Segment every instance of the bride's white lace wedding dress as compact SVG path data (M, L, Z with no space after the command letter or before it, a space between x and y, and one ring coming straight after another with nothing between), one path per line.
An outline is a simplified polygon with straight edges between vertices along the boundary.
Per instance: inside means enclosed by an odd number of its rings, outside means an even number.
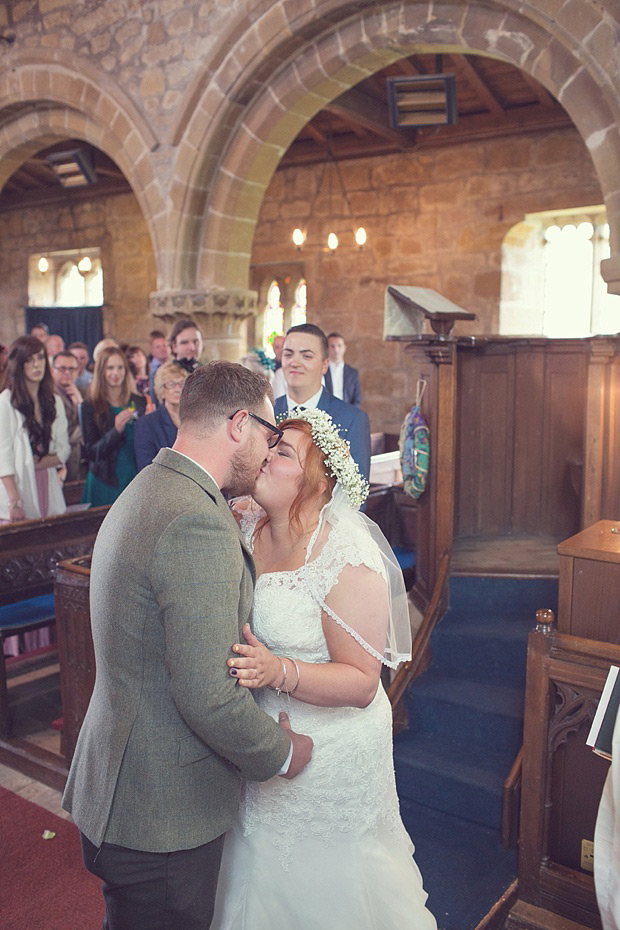
M412 857L413 846L400 818L393 770L391 709L382 685L367 708L313 706L266 688L254 693L261 707L275 719L283 709L289 714L292 728L314 738L313 758L305 770L293 781L275 777L264 783L247 783L239 819L226 838L212 930L348 930L436 930L436 921L426 906L420 873ZM257 581L253 612L253 632L272 652L314 663L330 662L317 595L324 601L346 565L363 566L383 574L381 560L371 539L353 539L332 527L319 555L296 571L265 573ZM251 537L254 522L248 516L242 529Z

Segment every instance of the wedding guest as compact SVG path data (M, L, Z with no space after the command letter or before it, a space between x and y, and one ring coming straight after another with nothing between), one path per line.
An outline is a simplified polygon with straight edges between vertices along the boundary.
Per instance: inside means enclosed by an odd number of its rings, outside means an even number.
M163 363L155 372L154 387L160 404L156 410L137 420L134 429L134 448L138 472L152 462L160 449L172 447L175 442L179 425L179 402L185 380L188 376L188 372L174 361Z
M118 342L114 339L110 337L105 337L98 342L95 347L93 351L93 362L96 363L99 355L103 349L112 347L119 348Z
M133 437L135 419L146 411L146 399L130 391L130 374L127 361L120 349L114 346L109 346L99 350L89 397L80 407L80 418L85 452L89 465L81 501L97 506L112 504L137 473Z
M327 339L323 331L313 324L304 323L290 328L285 337L282 367L287 387L286 394L276 399L274 409L276 416L280 419L296 407L311 409L317 408L326 411L338 425L340 436L349 442L351 455L367 480L370 472L370 432L368 416L364 411L335 397L322 386L322 379L328 368L328 350Z
M6 387L0 394L0 522L14 522L30 519L38 519L64 512L65 504L62 487L66 472L65 464L70 452L66 417L62 399L55 392L45 348L41 341L31 336L23 336L15 340L9 350L6 375ZM50 644L49 627L24 634L24 648L29 651ZM4 643L7 653L16 653L18 648L17 640L12 637Z
M325 375L325 388L336 397L357 407L361 407L361 394L359 374L357 369L345 363L344 358L346 350L346 345L343 335L337 332L333 332L327 335L329 359L329 365Z
M45 347L48 357L50 368L53 362L54 356L65 349L65 343L63 338L57 334L50 334L45 343Z
M78 374L75 381L76 388L85 396L92 380L92 372L87 369L90 361L88 348L85 343L77 341L71 343L68 347L68 351L72 353L77 360L78 364Z
M170 349L164 333L159 330L154 330L149 333L149 346L150 350L149 361L149 373L154 373L160 365L169 360L170 356Z
M64 512L65 508L62 485L66 472L65 464L70 452L66 414L62 400L55 392L44 345L31 335L17 338L10 347L7 365L6 387L0 395L0 521L11 522L27 519L35 519Z
M127 359L130 371L133 378L136 392L147 398L147 407L150 406L148 360L145 352L138 345L129 345L125 351L125 355Z
M75 383L78 372L78 362L74 355L68 351L57 353L52 364L52 375L56 390L63 402L68 426L68 434L71 451L66 463L67 471L66 481L78 481L83 477L80 471L82 436L79 422L78 409L83 400L82 396Z
M38 339L45 345L46 342L49 336L49 328L46 323L38 322L31 327L30 331L30 335Z
M170 348L164 333L159 330L154 330L149 333L149 341L150 351L148 359L149 363L149 395L155 407L158 407L158 401L154 386L154 379L156 371L159 367L170 359Z
M200 366L200 358L202 354L203 344L202 334L195 322L189 319L181 319L174 326L170 338L170 346L173 354L178 363L190 373Z

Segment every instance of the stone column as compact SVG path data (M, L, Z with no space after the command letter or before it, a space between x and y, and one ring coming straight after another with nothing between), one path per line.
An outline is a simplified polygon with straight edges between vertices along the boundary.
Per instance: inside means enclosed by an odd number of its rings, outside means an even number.
M179 319L190 318L196 322L202 332L204 341L203 361L223 360L236 361L248 350L248 324L257 314L257 294L250 290L213 287L204 291L182 290L169 290L150 293L150 308L155 326L160 326L168 332Z

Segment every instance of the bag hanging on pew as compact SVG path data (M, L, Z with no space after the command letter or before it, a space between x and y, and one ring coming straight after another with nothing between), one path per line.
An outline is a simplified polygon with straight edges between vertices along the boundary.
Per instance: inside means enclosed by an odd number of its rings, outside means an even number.
M400 431L399 444L401 456L401 466L404 484L404 490L407 494L415 499L420 497L425 488L428 475L430 455L430 440L429 429L421 410L421 404L426 385L425 381L419 380L417 384L416 401L405 418Z

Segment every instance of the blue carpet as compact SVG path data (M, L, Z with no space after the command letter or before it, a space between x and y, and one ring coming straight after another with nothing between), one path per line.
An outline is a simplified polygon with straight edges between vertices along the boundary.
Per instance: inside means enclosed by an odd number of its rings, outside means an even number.
M516 877L517 851L500 848L501 793L503 784L521 744L523 715L527 636L534 626L536 609L543 607L557 608L557 581L474 578L456 578L450 582L450 607L431 638L432 659L430 669L411 686L406 695L410 729L395 737L395 768L402 815L416 847L416 860L422 872L431 910L436 916L440 930L471 930Z

